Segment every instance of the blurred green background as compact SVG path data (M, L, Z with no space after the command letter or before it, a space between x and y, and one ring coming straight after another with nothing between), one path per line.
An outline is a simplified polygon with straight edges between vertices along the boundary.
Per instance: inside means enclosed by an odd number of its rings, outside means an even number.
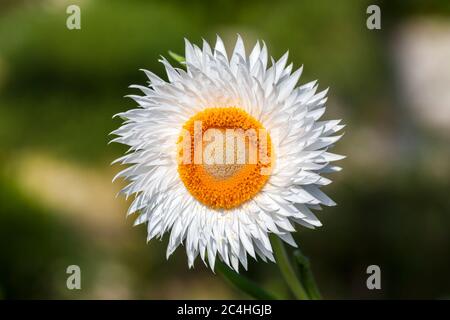
M295 236L303 252L311 258L318 284L325 298L450 298L450 18L450 1L277 1L255 0L208 1L28 0L0 0L0 298L104 299L245 298L197 261L195 269L188 270L184 249L180 247L169 261L165 260L166 239L146 244L146 227L132 228L132 218L125 219L127 201L114 197L124 183L110 183L119 167L108 164L126 150L122 145L108 145L108 133L119 126L120 120L111 118L113 114L135 107L134 102L123 97L133 92L127 85L145 83L145 76L138 68L146 68L164 76L158 58L169 50L183 54L183 37L200 45L202 37L212 42L219 33L230 50L238 32L246 41L248 50L259 38L266 41L273 56L278 59L288 48L295 66L305 65L301 82L319 79L320 88L330 87L326 119L342 118L347 125L345 135L335 148L336 152L349 156L341 164L345 169L332 177L336 182L324 189L339 205L317 213L325 226L316 230L299 229ZM275 265L252 262L244 274L283 296L290 297ZM382 273L382 290L369 291L366 287L366 267L372 264L380 265ZM66 266L78 264L82 271L82 291L66 289ZM381 6L382 30L368 30L366 8L370 3ZM66 9L72 3L81 7L81 30L68 30Z

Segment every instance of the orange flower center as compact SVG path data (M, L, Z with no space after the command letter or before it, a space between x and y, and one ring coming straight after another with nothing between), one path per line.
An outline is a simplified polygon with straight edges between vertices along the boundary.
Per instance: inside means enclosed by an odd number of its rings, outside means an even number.
M189 192L199 201L209 207L216 209L230 209L238 206L255 196L267 182L271 171L272 157L270 136L260 122L241 109L234 107L226 108L208 108L196 114L185 123L178 142L178 172L182 181Z

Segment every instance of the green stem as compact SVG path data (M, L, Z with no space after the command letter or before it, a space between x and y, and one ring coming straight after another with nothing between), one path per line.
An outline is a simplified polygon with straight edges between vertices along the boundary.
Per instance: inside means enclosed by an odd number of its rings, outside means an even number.
M241 275L232 270L228 267L222 263L216 260L216 266L215 270L222 275L225 280L240 290L252 297L259 300L276 300L277 298L272 294L259 287L257 284Z
M322 299L320 292L318 288L311 269L310 261L307 257L302 254L300 250L294 250L294 258L297 263L299 272L300 278L304 284L310 298L314 300L318 300Z
M300 300L308 300L309 298L306 291L304 287L298 278L292 265L287 253L284 245L282 241L278 236L272 235L271 237L271 241L276 261L283 277L296 298Z

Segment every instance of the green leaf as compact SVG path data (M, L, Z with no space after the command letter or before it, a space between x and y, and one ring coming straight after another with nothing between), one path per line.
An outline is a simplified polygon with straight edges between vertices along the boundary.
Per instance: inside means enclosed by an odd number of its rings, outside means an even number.
M185 57L182 56L178 54L171 51L168 51L168 52L171 57L172 58L176 61L181 64L185 64Z
M217 260L215 270L222 275L225 280L230 283L238 289L255 299L260 300L275 300L278 298L271 293L270 293L259 287L256 283L237 273L221 262Z

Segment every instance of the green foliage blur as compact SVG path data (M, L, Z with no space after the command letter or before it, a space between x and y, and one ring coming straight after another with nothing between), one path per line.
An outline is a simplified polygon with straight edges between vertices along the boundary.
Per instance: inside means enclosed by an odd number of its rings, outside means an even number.
M111 118L114 114L134 107L134 102L123 97L133 92L129 84L146 84L146 79L140 68L150 69L164 77L163 67L158 61L161 55L169 58L168 50L183 54L185 37L199 45L203 37L213 43L217 34L223 37L230 51L238 33L242 35L249 50L259 38L267 43L271 55L278 59L287 49L296 68L305 65L301 83L318 79L321 90L330 87L326 118L342 118L347 125L345 136L334 150L348 156L341 164L345 170L331 177L335 182L324 189L339 205L317 213L324 226L314 231L299 227L295 236L303 253L309 256L316 279L324 297L349 299L358 298L448 298L450 294L450 200L450 139L448 131L442 132L424 125L411 114L400 92L392 49L392 36L400 25L416 19L450 20L449 1L279 1L258 0L180 1L59 0L27 1L2 0L0 6L0 298L101 299L246 298L197 261L194 269L188 270L182 246L167 262L165 258L166 238L146 244L146 231L144 226L133 228L133 217L125 218L127 203L125 199L114 197L124 183L111 184L111 179L121 168L109 164L126 150L122 145L109 144L109 133L120 125L120 120ZM274 264L251 262L245 275L281 296L292 298ZM380 265L382 272L382 290L369 291L366 287L366 267L372 264ZM382 30L367 30L366 7L374 2L382 9ZM66 267L73 264L80 265L82 272L82 290L66 289ZM81 7L81 30L68 30L66 8L71 3Z

